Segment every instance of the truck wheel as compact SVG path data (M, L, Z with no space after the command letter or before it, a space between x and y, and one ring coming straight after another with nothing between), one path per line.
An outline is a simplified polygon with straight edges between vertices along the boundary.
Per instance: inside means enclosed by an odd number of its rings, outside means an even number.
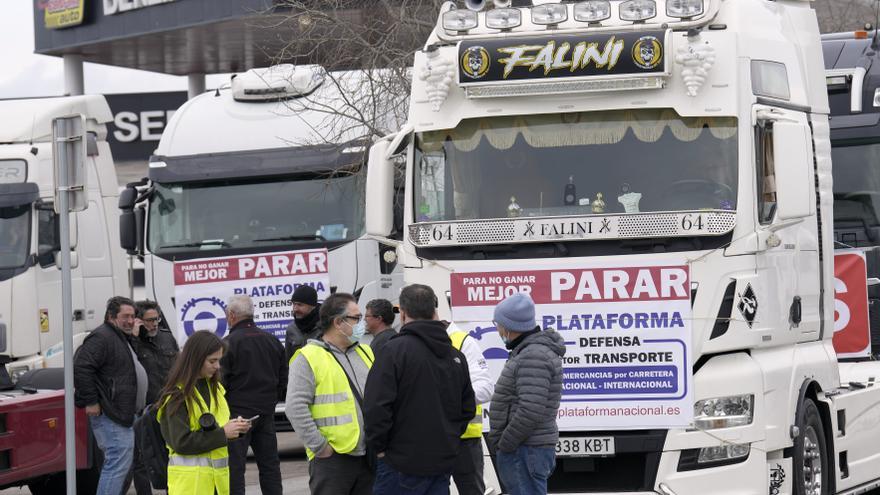
M64 472L61 472L39 478L39 479L32 481L27 485L32 495L48 495L66 493L66 477Z
M824 429L818 409L813 399L806 399L803 405L803 418L798 425L800 432L794 443L794 456L793 465L795 474L794 478L795 494L800 495L828 495L829 478L827 447Z

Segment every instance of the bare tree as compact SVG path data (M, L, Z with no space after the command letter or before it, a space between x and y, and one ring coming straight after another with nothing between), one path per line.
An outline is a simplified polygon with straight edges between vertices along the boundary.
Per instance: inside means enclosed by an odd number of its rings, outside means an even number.
M311 97L288 102L293 111L304 109L327 114L318 133L326 143L337 143L358 140L373 140L397 129L406 121L414 52L425 43L436 21L443 0L381 0L370 2L359 0L278 0L272 13L261 21L286 35L282 47L274 57L275 63L320 63L326 71L325 84L332 85Z

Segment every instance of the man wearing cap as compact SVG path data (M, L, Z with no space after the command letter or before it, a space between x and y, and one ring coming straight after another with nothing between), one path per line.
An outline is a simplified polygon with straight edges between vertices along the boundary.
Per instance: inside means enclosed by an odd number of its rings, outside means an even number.
M289 362L295 352L306 345L309 340L319 340L321 336L321 331L318 325L320 306L317 291L310 285L298 285L291 297L292 309L294 320L287 326L285 340L286 362Z
M508 297L496 306L494 313L495 325L510 354L495 388L489 411L490 425L489 441L496 450L497 467L501 481L511 495L547 494L547 478L555 469L555 448L558 438L556 419L561 397L562 373L562 357L565 353L564 339L552 329L543 330L536 324L534 303L528 295L519 293Z

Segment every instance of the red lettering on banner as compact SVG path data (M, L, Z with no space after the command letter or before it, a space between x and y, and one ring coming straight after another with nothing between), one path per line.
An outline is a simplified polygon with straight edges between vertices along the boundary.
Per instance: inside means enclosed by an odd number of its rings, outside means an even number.
M602 268L561 270L543 270L512 272L457 273L451 275L451 297L453 306L481 306L494 304L517 292L529 293L537 304L665 300L689 299L689 279L687 266L662 266L655 267Z
M198 283L219 282L325 273L328 273L328 255L326 250L317 250L286 253L281 253L258 256L246 256L175 263L174 270L175 285L182 285Z
M834 275L835 301L835 316L833 344L838 355L848 357L865 357L870 355L870 332L867 293L867 278L865 257L860 253L844 252L835 255Z

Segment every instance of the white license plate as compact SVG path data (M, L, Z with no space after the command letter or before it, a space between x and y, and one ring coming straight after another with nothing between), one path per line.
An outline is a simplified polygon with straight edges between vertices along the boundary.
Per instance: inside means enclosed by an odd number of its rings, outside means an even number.
M611 456L615 454L615 443L613 437L561 437L558 441L555 451L558 456L565 457L607 456Z

